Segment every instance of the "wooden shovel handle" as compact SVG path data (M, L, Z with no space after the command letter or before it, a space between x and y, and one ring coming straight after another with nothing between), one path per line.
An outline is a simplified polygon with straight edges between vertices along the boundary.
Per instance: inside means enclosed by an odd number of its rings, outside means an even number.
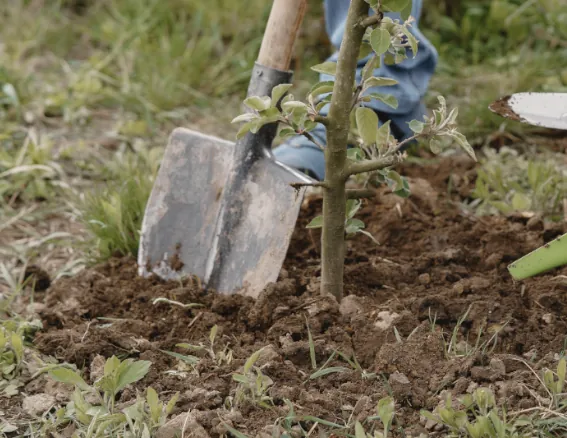
M289 69L295 40L303 19L307 5L307 0L274 0L272 8L262 42L258 58L258 62L263 66L285 71Z

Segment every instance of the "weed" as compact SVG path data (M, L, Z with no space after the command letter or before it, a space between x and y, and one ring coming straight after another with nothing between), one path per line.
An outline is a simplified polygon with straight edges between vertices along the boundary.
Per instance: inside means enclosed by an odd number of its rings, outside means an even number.
M559 360L556 372L546 369L543 374L543 381L546 387L551 394L553 399L553 404L556 409L560 409L567 406L565 398L564 390L567 371L567 362L565 358Z
M219 326L215 325L211 329L209 336L209 345L204 345L202 342L198 345L194 345L186 343L177 344L176 346L185 349L197 352L205 352L213 361L217 366L221 366L225 364L229 365L228 364L232 363L233 357L233 353L227 345L221 350L216 351L215 346L215 340L217 335L218 327Z
M147 201L150 195L157 172L157 163L162 150L155 148L148 151L146 155L127 156L116 178L109 186L86 194L80 202L81 220L91 237L86 243L90 251L89 256L92 261L98 261L105 260L113 256L137 256L139 241L139 234Z
M72 422L76 427L76 437L128 436L134 438L144 438L148 437L163 424L175 405L179 394L175 394L166 405L160 401L154 388L148 387L144 398L138 397L134 403L119 410L115 405L116 396L129 385L139 381L148 373L151 363L147 361L134 361L130 359L120 361L117 357L113 356L106 361L102 375L90 387L77 372L69 368L61 366L53 367L48 371L49 376L59 382L73 385L75 389L67 406L57 411L52 421L45 424L43 431L45 433Z
M53 160L53 142L44 137L40 137L34 129L23 132L17 131L5 134L5 138L0 137L0 179L0 204L7 203L12 204L17 201L24 201L43 200L51 198L58 192L58 185L56 181L62 179L64 175L62 167Z
M233 380L238 383L233 400L228 400L234 407L238 407L245 403L249 403L260 406L264 408L270 408L272 404L272 398L268 395L268 391L273 384L272 379L265 375L260 368L254 365L261 356L262 348L251 355L246 361L243 367L242 373L234 373L232 376Z
M551 153L524 156L514 149L503 147L497 152L488 149L484 151L485 157L481 161L475 187L472 195L475 200L471 205L479 214L485 214L522 212L541 213L546 219L557 220L563 220L563 200L567 195L567 168L562 164L564 155Z

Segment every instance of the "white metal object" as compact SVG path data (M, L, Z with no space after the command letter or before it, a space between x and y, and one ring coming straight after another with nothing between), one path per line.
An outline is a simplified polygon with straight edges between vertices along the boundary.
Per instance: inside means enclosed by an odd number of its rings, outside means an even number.
M548 128L567 130L567 93L549 93L525 92L510 95L496 101L489 106L490 110L504 117L532 125Z

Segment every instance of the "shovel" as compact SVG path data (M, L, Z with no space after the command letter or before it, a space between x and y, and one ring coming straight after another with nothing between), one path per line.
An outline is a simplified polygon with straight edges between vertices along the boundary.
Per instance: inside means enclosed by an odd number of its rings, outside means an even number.
M314 183L311 178L276 161L271 151L271 145L277 131L277 124L263 126L256 134L249 133L235 143L183 128L176 128L171 135L143 217L138 258L138 271L141 276L156 275L165 280L179 279L186 276L197 276L204 288L226 294L237 293L257 297L267 284L276 281L284 261L306 188L294 189L290 183ZM291 82L292 73L289 69L294 42L305 12L307 0L274 0L258 57L253 69L247 96L270 96L273 88L278 85Z
M567 93L519 93L506 96L494 102L489 106L490 110L504 117L514 120L537 126L556 129L567 130ZM508 269L513 278L517 280L526 279L555 268L567 264L567 233L535 250L509 265Z

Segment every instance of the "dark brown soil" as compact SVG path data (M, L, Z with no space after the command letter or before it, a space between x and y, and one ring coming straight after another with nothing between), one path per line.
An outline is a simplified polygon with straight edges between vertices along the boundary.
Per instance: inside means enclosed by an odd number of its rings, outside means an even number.
M348 420L374 415L377 401L390 393L396 398L396 434L425 432L419 413L420 408L435 409L448 389L455 397L482 385L489 386L509 409L527 408L537 403L529 391L543 392L536 378L523 361L538 371L543 365L555 366L557 356L565 347L567 328L567 285L552 278L566 269L515 284L507 272L507 264L566 231L564 224L545 224L536 218L512 217L474 217L455 202L468 196L475 175L472 162L455 158L426 166L406 165L405 174L411 177L412 196L407 201L380 190L377 198L367 201L359 216L380 243L379 247L363 235L347 242L345 289L347 296L340 305L334 298L319 295L319 255L304 226L320 210L320 199L306 200L280 280L266 289L257 301L239 296L221 296L200 291L197 285L138 278L134 259L116 259L71 278L58 280L47 290L40 312L45 328L36 340L41 352L88 369L96 356L120 355L149 360L153 363L150 373L139 385L140 389L150 384L167 398L175 391L181 392L176 414L192 409L196 419L213 438L224 432L222 420L252 437L287 413L286 399L293 403L296 413L312 415L341 424ZM272 410L248 404L228 412L225 403L237 388L232 376L255 350L267 346L260 360L262 372L274 381L270 394L275 406ZM206 356L183 377L165 371L179 369L177 360L161 351L168 350L184 353L175 343L206 344L212 326L220 327L215 349L218 353L227 345L235 360L219 365ZM306 322L314 338L317 366L322 366L335 350L360 363L370 376L354 370L313 379ZM453 330L462 316L456 349L473 349L479 335L483 347L468 355L445 354ZM204 305L189 310L167 303L152 304L157 297ZM329 364L349 367L347 361L336 359ZM121 402L135 394L129 389L121 395ZM306 421L301 425L308 429L312 424ZM449 177L453 188L448 194Z

